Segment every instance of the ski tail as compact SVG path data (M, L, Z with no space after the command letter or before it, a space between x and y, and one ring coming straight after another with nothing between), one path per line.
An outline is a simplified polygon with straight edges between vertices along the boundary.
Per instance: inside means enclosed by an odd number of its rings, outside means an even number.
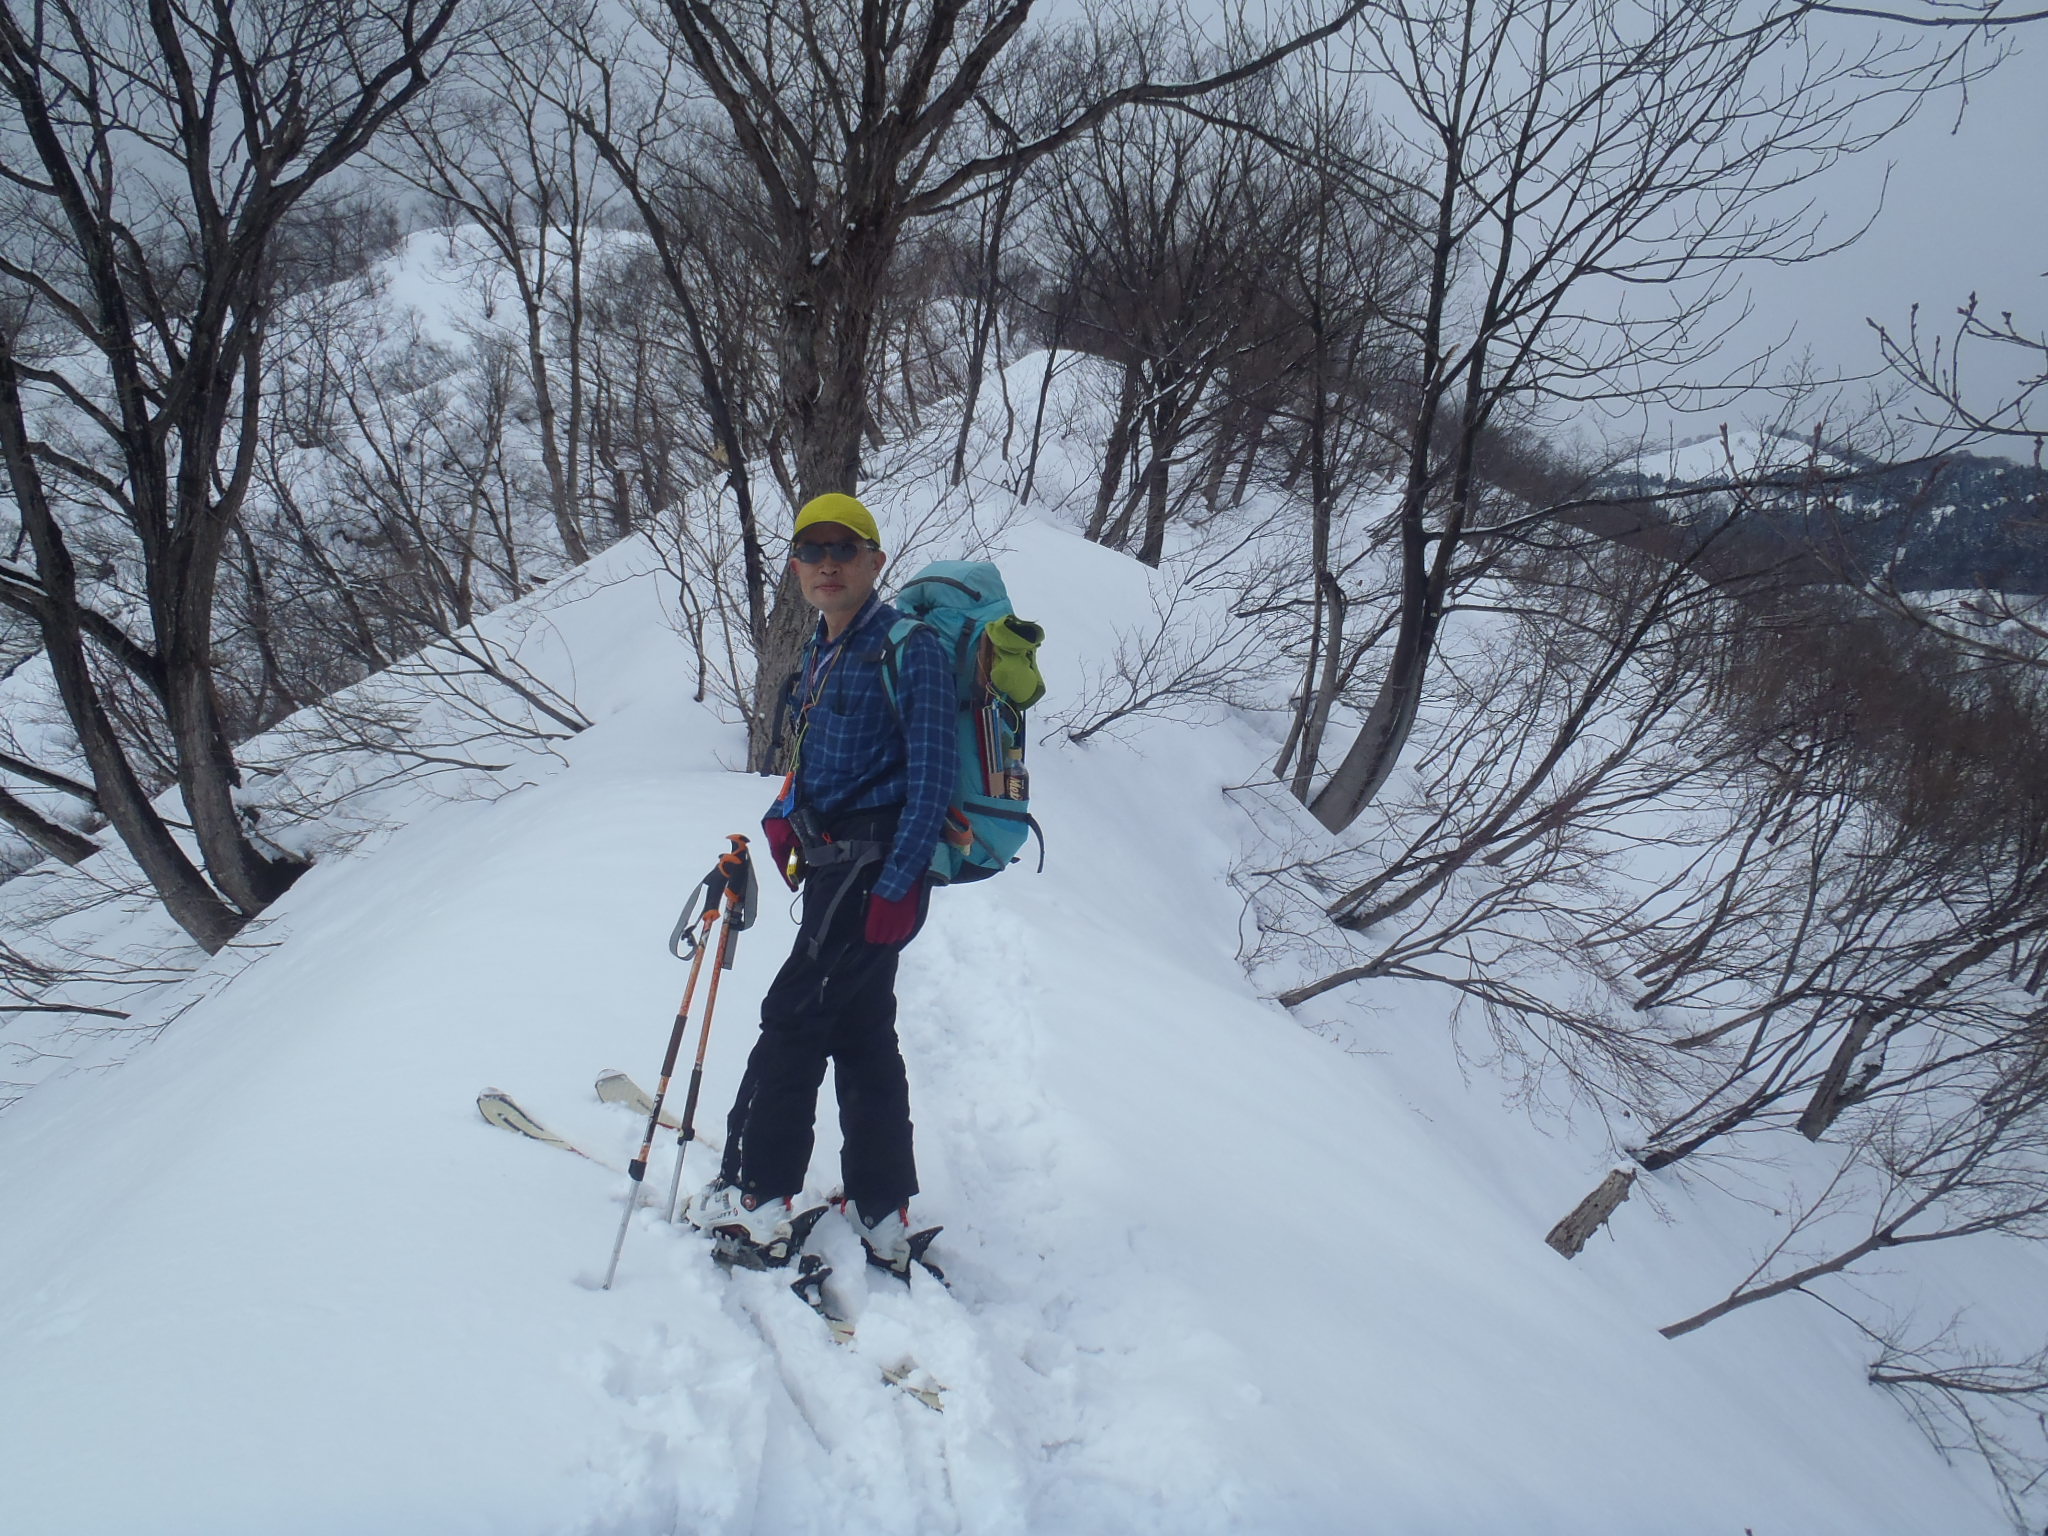
M551 1131L502 1090L488 1088L479 1094L476 1103L481 1116L490 1123L538 1142L564 1150L601 1166L610 1166L600 1158Z
M604 1102L626 1106L643 1117L653 1111L653 1097L628 1074L614 1069L600 1073L594 1085L597 1096ZM722 1144L719 1138L699 1127L693 1131L692 1140L704 1146L716 1155L722 1153ZM680 1131L680 1121L664 1106L660 1123L669 1130Z
M641 1115L648 1115L653 1109L653 1098L626 1073L613 1069L600 1073L594 1085L598 1098L604 1102L625 1105ZM680 1122L665 1106L660 1119L661 1125L670 1130L680 1129Z

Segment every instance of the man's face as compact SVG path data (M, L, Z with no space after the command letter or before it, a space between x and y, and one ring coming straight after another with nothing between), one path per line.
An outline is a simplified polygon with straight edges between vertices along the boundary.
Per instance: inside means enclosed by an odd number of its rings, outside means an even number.
M792 559L803 596L825 619L833 631L856 615L874 591L887 558L882 552L868 549L858 533L837 523L816 523L804 529L795 542L799 545L854 545L852 559L840 559L829 553L815 565Z

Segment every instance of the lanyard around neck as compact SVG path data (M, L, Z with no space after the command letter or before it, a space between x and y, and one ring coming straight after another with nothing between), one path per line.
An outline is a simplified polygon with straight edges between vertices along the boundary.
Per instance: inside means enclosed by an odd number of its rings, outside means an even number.
M836 641L827 643L835 647L831 655L819 663L813 662L814 679L809 686L808 694L799 711L795 740L792 751L790 773L794 776L800 764L803 745L808 731L810 714L822 698L832 673L848 649L854 632L860 621L858 617Z

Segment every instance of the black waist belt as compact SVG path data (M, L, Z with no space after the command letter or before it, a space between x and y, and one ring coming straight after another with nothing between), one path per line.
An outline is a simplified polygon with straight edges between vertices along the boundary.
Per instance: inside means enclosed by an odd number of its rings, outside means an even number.
M841 813L828 818L818 818L801 807L789 818L800 840L806 874L844 867L848 874L834 893L808 949L815 960L839 906L853 885L853 875L867 865L884 861L890 850L902 807L889 806Z
M800 808L790 819L801 844L806 865L817 870L849 862L864 863L889 851L902 807L888 806L839 813L822 818Z
M805 867L810 870L824 870L847 864L858 866L883 858L891 847L890 843L877 839L837 839L814 846L807 845L804 849Z

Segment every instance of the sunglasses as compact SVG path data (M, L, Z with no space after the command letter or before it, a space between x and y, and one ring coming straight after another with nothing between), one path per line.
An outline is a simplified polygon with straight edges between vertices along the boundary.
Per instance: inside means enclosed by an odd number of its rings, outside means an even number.
M838 563L849 563L863 550L877 550L880 546L868 541L843 540L839 541L807 541L794 544L791 551L792 558L801 563L815 565L829 560Z

